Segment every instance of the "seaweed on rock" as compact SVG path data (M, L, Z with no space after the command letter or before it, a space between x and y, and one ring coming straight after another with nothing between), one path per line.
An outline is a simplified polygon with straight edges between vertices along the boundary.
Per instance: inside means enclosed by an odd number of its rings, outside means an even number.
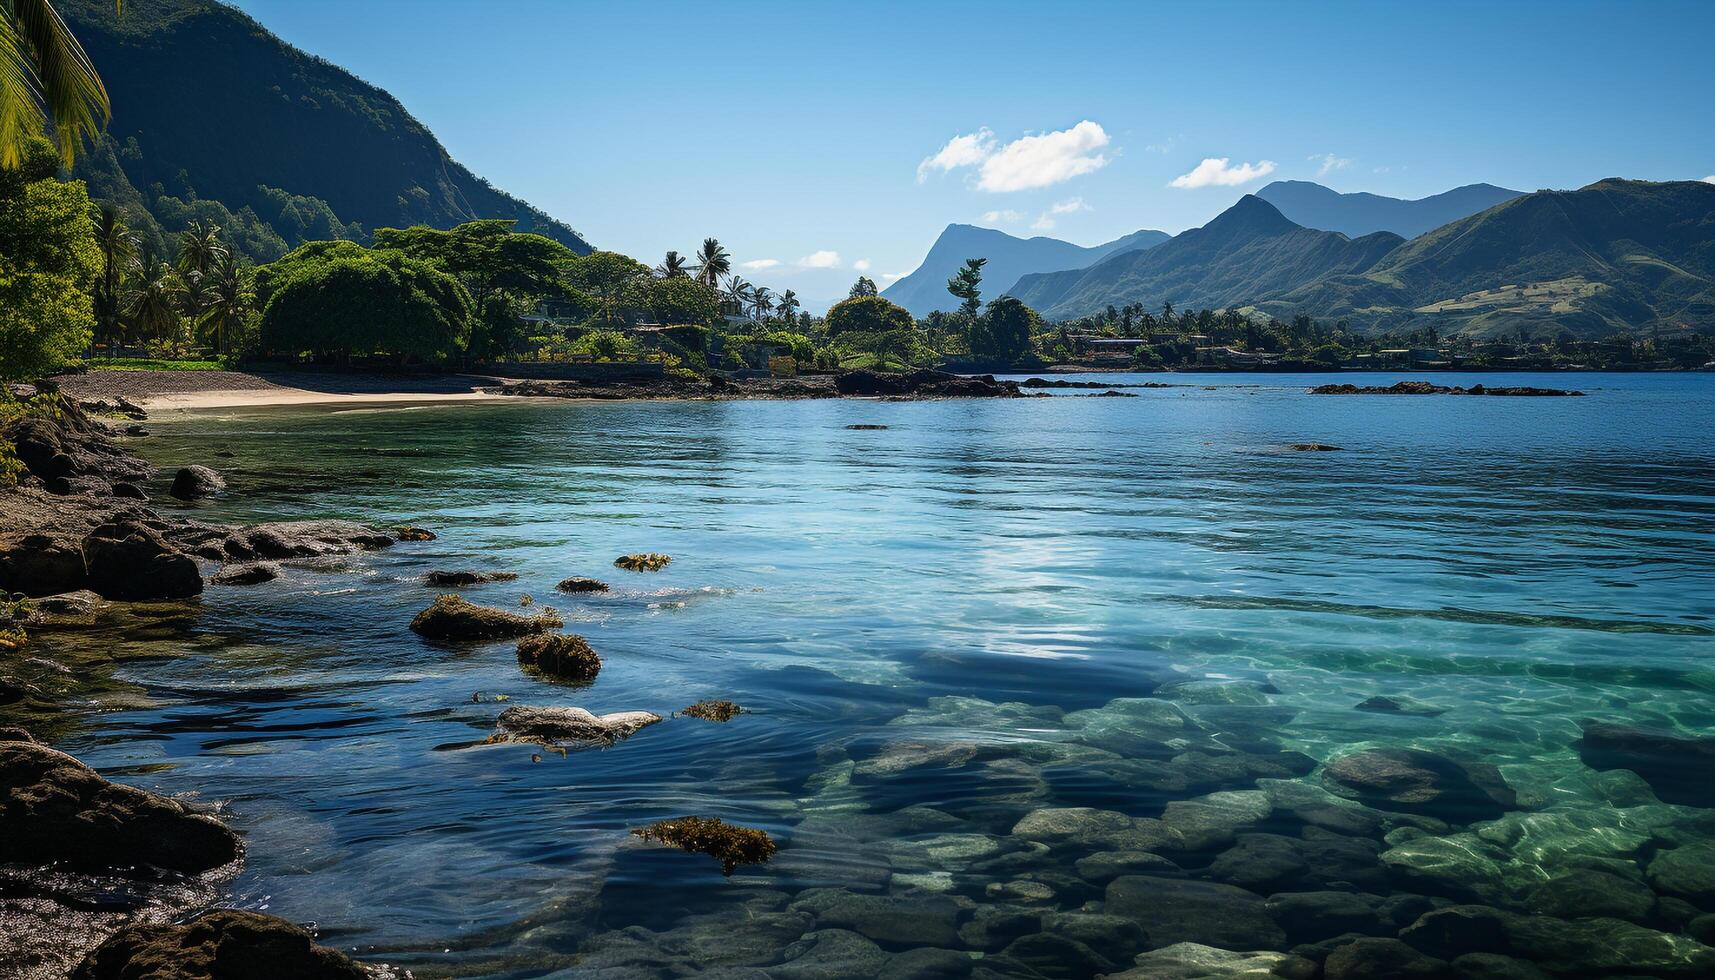
M525 637L519 641L516 650L520 664L556 678L573 682L588 683L594 680L602 666L602 660L581 635L545 633Z
M548 608L534 618L471 603L457 595L447 594L436 598L432 604L414 617L410 625L412 630L430 639L450 641L504 639L551 631L564 625L557 613Z
M659 571L671 562L672 558L668 555L656 553L640 553L621 556L615 560L614 565L623 570L638 572L650 572Z
M697 719L719 722L726 722L747 711L743 707L729 700L704 700L682 709L681 714Z
M707 854L721 861L724 874L730 876L740 864L766 863L777 851L777 845L764 831L728 824L719 819L692 816L659 821L646 827L631 830L633 835L646 840L668 844L689 852Z

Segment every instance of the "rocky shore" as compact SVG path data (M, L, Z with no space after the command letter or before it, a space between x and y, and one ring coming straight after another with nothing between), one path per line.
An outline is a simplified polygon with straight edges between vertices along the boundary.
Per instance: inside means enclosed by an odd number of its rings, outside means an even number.
M389 975L317 945L299 926L268 915L222 910L173 926L209 908L242 864L243 844L222 822L188 804L110 782L70 756L41 744L24 728L0 729L0 962L0 975L24 977L133 978L345 978ZM153 467L126 451L116 437L144 435L144 429L91 417L75 400L49 392L29 399L0 433L23 467L14 486L0 488L0 622L10 645L27 646L31 633L88 629L130 606L159 612L162 602L189 602L204 590L205 574L217 582L258 583L272 578L270 562L389 547L402 535L346 522L310 521L232 527L193 520L150 507L146 488L159 482ZM212 470L192 465L175 474L169 492L184 499L219 492L225 485ZM0 673L0 693L8 701L46 696L30 683ZM144 413L121 399L91 406L131 420Z
M1433 394L1483 396L1563 397L1582 397L1585 392L1574 390L1553 389L1527 386L1487 386L1480 384L1467 387L1437 385L1422 381L1402 381L1389 386L1360 386L1347 383L1321 385L1310 389L1311 394L1351 395L1356 394L1418 395Z

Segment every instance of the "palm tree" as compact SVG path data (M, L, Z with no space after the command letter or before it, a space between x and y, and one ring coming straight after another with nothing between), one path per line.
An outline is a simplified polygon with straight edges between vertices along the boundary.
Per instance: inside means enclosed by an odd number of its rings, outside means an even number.
M733 275L727 280L726 291L726 296L729 302L737 306L739 312L741 313L749 306L753 288L751 284L739 276Z
M797 298L794 290L786 289L777 303L777 308L781 316L790 327L795 321L795 312L803 305Z
M44 133L51 125L63 162L69 167L85 142L104 129L112 114L108 95L90 59L48 0L0 0L0 167L14 168L22 164L25 138Z
M121 312L123 270L135 256L139 245L137 237L128 228L123 210L108 202L101 202L92 215L97 245L103 260L102 273L94 291L94 311L102 337L110 343L122 343L124 330Z
M670 250L665 253L664 261L654 269L656 275L661 278L684 278L689 276L687 259L674 250Z
M140 336L161 340L176 341L181 320L180 309L184 288L173 268L150 251L132 262L132 287L124 294L124 314Z
M754 319L760 322L766 319L767 314L773 310L775 305L773 301L771 291L766 287L755 287L750 294L750 304Z
M721 277L727 275L731 268L731 256L713 237L705 239L696 257L697 279L709 288L716 288Z
M204 293L204 310L198 325L202 330L212 329L216 354L226 353L226 333L238 325L252 310L255 298L248 288L248 277L237 259L229 252L223 252L203 279Z
M219 225L200 219L194 219L180 235L177 267L184 289L181 295L185 314L193 321L200 320L207 303L207 281L216 263L230 251L221 240Z

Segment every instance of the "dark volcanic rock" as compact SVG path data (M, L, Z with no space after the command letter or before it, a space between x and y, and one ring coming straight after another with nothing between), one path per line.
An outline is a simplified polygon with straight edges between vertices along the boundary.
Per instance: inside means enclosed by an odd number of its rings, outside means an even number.
M1436 816L1461 823L1493 818L1516 806L1516 797L1493 766L1478 763L1462 764L1425 750L1386 748L1365 750L1339 757L1326 764L1323 775L1334 791L1379 808Z
M123 600L179 599L201 594L203 583L196 561L174 548L154 529L138 521L124 519L99 526L84 539L82 549L87 568L88 587L105 598Z
M865 371L849 371L836 378L835 387L839 394L847 396L964 397L1016 397L1021 393L1015 382L998 382L990 375L963 376L930 370L918 370L899 374L884 374Z
M559 582L556 586L556 590L566 593L581 593L604 592L609 591L608 584L596 579L585 577L570 577Z
M424 584L435 587L462 587L493 582L517 580L518 574L509 572L483 572L432 570L424 576Z
M1452 386L1440 386L1421 381L1402 381L1390 386L1358 386L1350 384L1327 384L1310 389L1312 394L1397 394L1410 395L1433 394L1492 396L1584 396L1582 391L1539 388L1526 386L1504 387L1488 387L1480 384L1467 388Z
M523 638L518 643L516 653L521 664L560 679L581 683L593 681L602 667L601 659L582 637L574 634L553 634L545 633Z
M191 500L209 497L222 492L226 489L226 481L215 471L202 465L193 465L179 469L169 490L170 495L181 500Z
M1628 769L1642 777L1662 802L1709 808L1715 806L1715 779L1710 778L1715 769L1715 738L1683 736L1613 723L1587 720L1581 723L1583 737L1576 743L1583 763L1597 770Z
M65 862L74 866L98 869L146 864L191 874L225 865L238 858L241 846L233 833L213 819L191 812L184 804L131 787L111 783L71 757L39 744L0 741L0 863L30 863Z
M1372 898L1355 893L1338 891L1317 891L1274 894L1267 899L1266 910L1286 931L1289 941L1296 943L1313 942L1348 933L1375 934L1383 929Z
M279 566L266 562L253 562L236 564L225 567L211 577L210 581L215 584L226 585L247 585L260 584L277 579L281 573Z
M147 500L147 494L135 484L123 481L112 483L112 494L116 497L140 500Z
M1229 885L1138 876L1122 876L1109 884L1106 891L1106 912L1132 920L1142 927L1152 948L1186 941L1231 950L1281 949L1286 935L1267 913L1263 899L1248 891Z
M456 595L449 594L437 597L434 602L415 617L409 626L412 630L430 639L451 641L504 639L552 631L563 625L557 614L548 610L535 617L528 617L507 611L473 604Z
M56 535L33 533L14 538L0 537L0 590L36 597L75 591L83 588L87 575L83 551L79 541Z
M336 950L317 945L308 931L277 917L235 909L219 909L183 925L136 925L123 929L93 951L72 975L73 980L367 980L372 974Z

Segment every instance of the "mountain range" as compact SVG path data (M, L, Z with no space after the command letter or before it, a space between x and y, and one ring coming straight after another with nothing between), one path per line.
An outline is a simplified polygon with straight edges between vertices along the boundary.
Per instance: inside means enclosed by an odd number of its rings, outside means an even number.
M1715 184L1690 181L1659 183L1608 178L1575 191L1540 191L1513 198L1408 240L1385 230L1360 237L1302 227L1260 196L1248 195L1205 226L1187 231L1148 251L1117 254L1084 269L1024 276L1009 292L1053 319L1077 318L1113 305L1141 302L1152 310L1169 301L1179 308L1240 308L1285 318L1300 313L1348 321L1355 328L1377 330L1435 325L1443 334L1466 333L1487 336L1570 332L1579 337L1704 327L1715 321Z
M239 10L213 0L126 0L120 11L111 0L59 0L57 6L101 73L112 96L113 116L106 136L72 173L89 182L92 196L124 204L135 228L154 244L198 217L219 222L242 253L266 261L307 240L336 237L362 239L376 227L421 224L444 228L475 218L512 218L521 230L545 234L582 253L591 246L572 228L491 185L452 159L430 131L388 93L321 59L291 47Z
M1288 219L1304 227L1339 232L1356 239L1382 230L1411 239L1435 228L1520 196L1524 193L1484 183L1471 184L1417 200L1405 200L1368 193L1341 193L1311 181L1273 181L1255 194L1272 205Z
M1150 248L1167 241L1170 237L1161 231L1141 230L1100 245L1086 247L1048 237L1020 238L995 229L963 224L951 224L942 232L919 267L884 290L882 295L920 318L932 311L953 309L958 303L946 290L947 282L969 258L987 258L983 273L985 301L1001 295L1006 288L1028 274L1086 267L1108 256L1124 252Z

